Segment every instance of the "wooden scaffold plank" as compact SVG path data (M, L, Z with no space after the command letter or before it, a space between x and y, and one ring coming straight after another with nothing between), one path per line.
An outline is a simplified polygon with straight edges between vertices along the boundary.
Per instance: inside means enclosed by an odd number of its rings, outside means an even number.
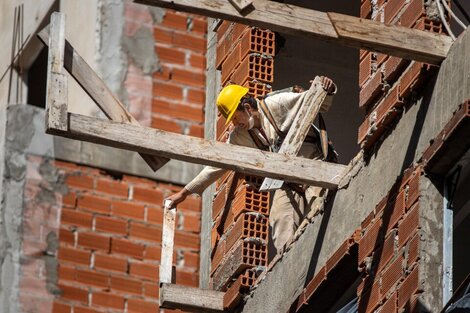
M152 128L128 124L124 124L76 114L69 114L69 131L61 136L102 144L128 150L174 159L232 170L252 175L270 177L290 182L311 185L335 190L346 169L346 166L337 164L268 152L246 147L231 145L225 143L172 133Z
M253 0L249 11L242 15L228 0L134 0L134 2L178 10L185 12L198 14L210 17L223 19L301 37L316 38L337 43L356 48L362 48L403 58L435 64L439 64L446 56L453 41L447 36L395 25L389 25L352 16L323 12L268 0ZM368 28L373 32L367 33Z

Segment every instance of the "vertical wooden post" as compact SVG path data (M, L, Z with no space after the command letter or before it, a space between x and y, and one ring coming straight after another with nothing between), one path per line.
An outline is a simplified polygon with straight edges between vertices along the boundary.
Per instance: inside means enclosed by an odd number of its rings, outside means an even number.
M170 200L165 200L164 207L163 223L162 238L162 244L161 261L159 271L160 286L164 283L172 283L172 268L174 241L175 229L176 207L171 207L172 203Z
M67 77L64 70L65 31L65 16L63 13L55 12L51 14L51 34L49 38L49 49L48 58L47 81L46 106L46 130L49 132L59 132L67 130Z

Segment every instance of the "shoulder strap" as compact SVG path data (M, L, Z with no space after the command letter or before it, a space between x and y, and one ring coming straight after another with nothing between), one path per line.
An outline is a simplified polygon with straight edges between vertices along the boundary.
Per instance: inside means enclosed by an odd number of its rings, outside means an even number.
M279 129L273 117L264 100L265 99L261 99L260 101L259 99L260 107L270 123L273 127L280 138L283 138L287 135Z

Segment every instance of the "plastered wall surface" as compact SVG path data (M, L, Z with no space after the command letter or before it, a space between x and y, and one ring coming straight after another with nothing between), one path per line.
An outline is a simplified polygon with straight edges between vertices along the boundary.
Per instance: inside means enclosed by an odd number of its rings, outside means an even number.
M309 225L304 233L292 248L272 270L249 298L244 308L244 312L286 312L289 307L305 286L308 281L346 238L350 236L375 206L386 194L403 171L419 159L422 153L463 101L470 96L470 63L467 57L470 52L470 34L468 30L453 46L447 58L442 64L439 72L424 88L423 96L416 101L402 117L392 132L366 163L360 156L349 173L349 177L344 180L332 204L328 205L324 214L314 220L313 224ZM429 274L425 288L431 292L422 303L429 307L439 305L439 294L434 294L439 283L439 278L437 265L442 254L435 254L436 246L428 252L429 264L425 275ZM439 241L439 228L434 224L440 220L428 216L425 220L429 223L427 230L437 232L434 238L428 237L423 240ZM426 196L431 207L440 210L442 197L437 197L432 187L430 193L435 196ZM436 211L429 213L434 215Z

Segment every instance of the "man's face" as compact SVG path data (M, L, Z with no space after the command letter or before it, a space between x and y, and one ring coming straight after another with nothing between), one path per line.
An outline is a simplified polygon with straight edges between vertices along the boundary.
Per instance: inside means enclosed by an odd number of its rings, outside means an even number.
M238 109L234 114L232 118L232 122L235 126L240 127L247 130L250 128L249 119L250 119L250 115L246 109L242 111L238 111Z

